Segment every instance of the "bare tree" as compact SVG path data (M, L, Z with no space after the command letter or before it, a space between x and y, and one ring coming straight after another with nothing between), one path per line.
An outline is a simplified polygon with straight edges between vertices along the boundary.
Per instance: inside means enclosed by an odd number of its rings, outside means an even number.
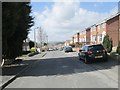
M37 35L38 33L37 37L40 44L40 49L42 49L43 39L43 29L40 27L38 30L38 31Z
M44 29L40 27L38 30L38 35L37 35L39 43L40 43L40 48L42 51L42 48L45 42L46 44L47 42L47 34L44 30Z

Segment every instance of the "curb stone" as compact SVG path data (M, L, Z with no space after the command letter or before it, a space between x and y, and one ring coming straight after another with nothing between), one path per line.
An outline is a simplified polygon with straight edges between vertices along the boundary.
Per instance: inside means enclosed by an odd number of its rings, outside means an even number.
M19 77L19 75L30 67L29 65L31 64L28 65L23 69L14 76L13 76L8 80L0 86L0 90L2 90L13 81L18 77ZM40 57L44 57L47 53L45 53ZM34 63L35 63L35 62L34 61Z

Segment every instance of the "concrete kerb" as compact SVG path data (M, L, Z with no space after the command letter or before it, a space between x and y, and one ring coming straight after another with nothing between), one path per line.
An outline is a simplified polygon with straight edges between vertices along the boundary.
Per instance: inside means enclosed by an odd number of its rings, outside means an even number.
M0 90L2 90L9 84L13 81L18 77L19 77L19 75L30 67L32 66L30 64L28 65L18 73L14 76L13 76L8 80L0 86ZM47 53L45 53L40 57L44 57ZM33 66L36 62L37 62L38 61L34 62Z

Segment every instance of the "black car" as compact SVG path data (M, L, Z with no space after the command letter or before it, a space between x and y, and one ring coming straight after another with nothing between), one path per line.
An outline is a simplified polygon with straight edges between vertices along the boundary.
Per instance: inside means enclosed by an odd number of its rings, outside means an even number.
M105 49L101 44L96 44L98 45L85 45L80 49L78 54L79 58L80 59L84 60L86 64L87 63L91 61L96 60L98 61L101 60L107 61L108 57L107 53Z
M66 46L65 48L64 46L64 51L67 52L73 52L72 47L70 46Z

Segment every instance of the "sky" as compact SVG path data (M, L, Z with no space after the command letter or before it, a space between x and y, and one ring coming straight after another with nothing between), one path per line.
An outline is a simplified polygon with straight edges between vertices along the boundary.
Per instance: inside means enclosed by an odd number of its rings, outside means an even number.
M32 10L32 14L30 14L34 17L34 21L35 23L33 27L32 27L30 32L29 37L31 40L34 40L34 32L33 32L35 29L37 34L37 29L34 28L39 27L40 27L46 32L48 36L48 40L49 42L54 41L63 41L70 40L75 33L80 32L86 30L84 29L103 20L111 16L112 15L116 14L118 10L118 3L116 2L74 2L74 0L69 2L67 2L63 0L62 2L31 2Z

